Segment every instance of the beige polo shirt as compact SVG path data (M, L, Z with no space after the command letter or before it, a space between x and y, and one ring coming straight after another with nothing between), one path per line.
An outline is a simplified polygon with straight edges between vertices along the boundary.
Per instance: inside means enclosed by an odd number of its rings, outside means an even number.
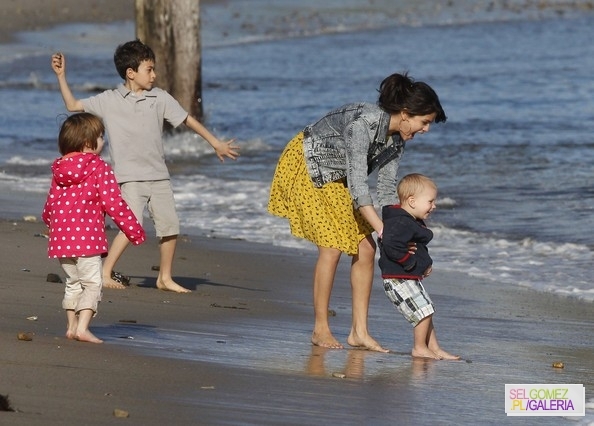
M120 84L117 89L107 90L95 96L81 100L85 111L96 115L103 120L106 130L110 155L117 182L121 184L130 181L148 181L169 179L170 175L165 162L165 155L163 143L163 127L165 120L175 128L185 121L188 114L170 94L160 88L154 88L149 91L145 91L138 95L127 89L124 85Z

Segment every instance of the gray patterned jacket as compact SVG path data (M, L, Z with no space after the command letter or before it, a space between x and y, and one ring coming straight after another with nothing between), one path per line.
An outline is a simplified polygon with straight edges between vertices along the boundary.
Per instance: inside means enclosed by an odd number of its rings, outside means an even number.
M345 178L356 208L367 205L373 205L368 182L368 176L373 170L378 169L377 188L379 206L397 204L396 186L398 166L404 150L405 142L399 139L395 142L388 135L390 115L377 105L366 103L356 103L345 105L328 113L320 120L304 128L304 154L309 174L315 186L320 187L329 182L340 180Z

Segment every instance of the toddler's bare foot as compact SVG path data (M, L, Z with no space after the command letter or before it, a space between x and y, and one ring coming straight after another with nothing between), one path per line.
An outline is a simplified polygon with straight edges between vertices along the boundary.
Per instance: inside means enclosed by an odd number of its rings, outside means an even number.
M460 356L451 354L440 348L434 351L433 352L440 358L438 359L451 360L460 360L461 358Z
M411 355L416 358L440 359L442 358L437 354L428 348L418 349L413 348Z
M352 330L347 340L347 342L350 346L358 348L365 349L372 351L387 353L390 351L384 348L376 341L369 335L363 336L359 336Z
M320 333L313 331L311 339L311 343L316 346L319 346L324 348L337 349L343 349L343 345L335 339L333 335L329 332Z
M159 278L157 280L157 288L164 291L170 291L178 293L189 293L192 291L181 286L172 280L168 280L166 281Z
M73 340L77 338L76 337L75 331L67 330L66 335L67 339Z
M103 285L102 283L103 288L114 289L120 290L125 289L127 287L111 278L112 277L105 276L103 278Z
M103 340L100 339L93 335L89 330L86 330L79 333L75 336L76 340L84 342L97 343L103 343Z

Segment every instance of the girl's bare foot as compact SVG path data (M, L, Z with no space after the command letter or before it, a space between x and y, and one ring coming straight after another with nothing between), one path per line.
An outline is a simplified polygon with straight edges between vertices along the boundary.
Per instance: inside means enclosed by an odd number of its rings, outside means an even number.
M122 289L126 289L126 286L114 280L110 277L104 276L103 278L103 282L102 287L104 288L122 290Z
M311 343L316 346L319 346L324 348L337 349L343 349L343 345L335 339L329 331L324 333L320 333L313 331L311 339Z
M372 351L387 353L390 351L384 348L376 341L369 335L364 336L360 336L356 335L352 330L346 342L351 346L357 348L366 349Z
M100 339L93 335L89 330L86 330L76 334L75 338L76 340L84 342L97 343L103 343L103 340Z
M168 281L163 280L159 277L156 284L158 289L165 291L170 291L178 293L189 293L192 291L181 286L172 280L166 280Z
M67 330L66 334L65 334L67 338L68 339L72 340L76 339L75 331Z

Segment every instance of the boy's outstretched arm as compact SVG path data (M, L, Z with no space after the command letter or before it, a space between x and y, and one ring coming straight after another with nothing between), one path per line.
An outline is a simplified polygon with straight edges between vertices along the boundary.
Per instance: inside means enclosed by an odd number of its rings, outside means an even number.
M238 145L233 145L234 139L224 142L220 141L211 133L197 120L191 116L189 114L184 122L184 124L206 140L214 149L217 156L222 163L225 157L235 160L239 155L238 150L240 149Z
M84 108L82 102L75 98L68 85L66 78L66 65L65 56L59 52L52 55L51 67L56 74L61 93L66 109L71 112L83 112Z

